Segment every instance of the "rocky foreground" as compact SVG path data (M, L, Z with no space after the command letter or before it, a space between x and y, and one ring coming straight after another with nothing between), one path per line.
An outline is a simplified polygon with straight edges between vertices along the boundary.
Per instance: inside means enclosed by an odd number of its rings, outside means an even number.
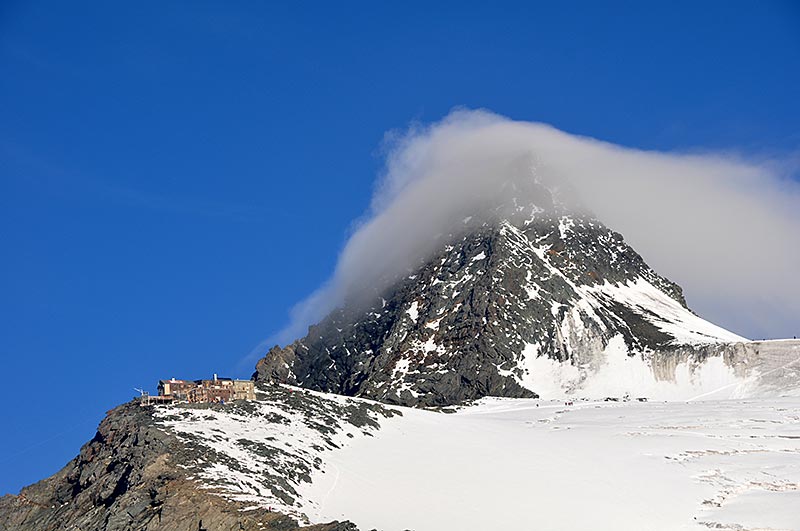
M269 504L269 500L293 502L293 475L304 475L315 465L295 458L279 448L262 447L261 461L284 464L280 476L271 477L267 471L260 472L270 498L263 496L259 505L225 495L225 488L216 488L205 472L223 464L236 467L231 459L196 438L175 432L167 426L171 416L192 415L210 416L222 412L235 415L238 409L244 414L260 403L243 402L225 405L171 407L168 412L151 406L143 407L134 401L111 410L99 426L96 436L82 448L79 455L53 476L23 489L18 495L0 497L0 531L125 531L129 530L162 531L294 530L300 528L297 518L276 512ZM273 388L261 397L273 404L283 403L301 413L321 431L320 444L325 445L326 435L335 432L336 422L329 415L334 413L357 424L374 423L369 416L372 412L367 405L345 405L327 414L322 410L332 402L321 402L313 396L281 388ZM309 531L351 531L357 528L347 521L302 527ZM287 419L276 412L272 418L261 420L281 425ZM223 436L222 432L209 425L212 435ZM274 487L276 496L268 489Z

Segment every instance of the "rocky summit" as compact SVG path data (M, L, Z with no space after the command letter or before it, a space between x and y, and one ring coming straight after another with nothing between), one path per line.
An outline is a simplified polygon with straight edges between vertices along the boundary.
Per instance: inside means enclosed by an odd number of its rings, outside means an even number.
M255 380L284 382L323 391L365 397L389 403L412 406L442 406L487 396L536 397L553 383L541 381L549 377L548 363L566 364L576 372L564 387L575 390L605 362L609 346L624 349L626 355L648 359L676 352L683 356L704 346L745 340L698 317L688 308L680 287L652 270L623 237L581 208L568 208L557 189L534 183L535 203L512 198L487 215L465 216L435 254L365 304L345 305L308 330L307 336L283 348L275 346L257 365Z

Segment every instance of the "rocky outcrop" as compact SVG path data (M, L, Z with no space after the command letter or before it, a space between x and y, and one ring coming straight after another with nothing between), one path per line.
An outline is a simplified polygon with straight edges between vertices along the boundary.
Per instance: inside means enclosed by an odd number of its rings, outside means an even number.
M141 407L136 401L112 409L100 425L94 438L81 449L79 455L53 476L23 489L18 495L7 495L0 499L0 531L130 531L189 531L292 530L300 528L295 520L264 508L256 508L212 494L188 474L197 455L182 440L158 425L152 414L152 407ZM333 523L302 528L317 531L355 531L355 526L349 523Z

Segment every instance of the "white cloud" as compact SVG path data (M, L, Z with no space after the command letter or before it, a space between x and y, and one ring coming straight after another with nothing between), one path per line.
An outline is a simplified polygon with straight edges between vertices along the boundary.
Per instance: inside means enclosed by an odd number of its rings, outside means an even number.
M725 153L685 154L636 150L565 133L544 124L513 121L485 111L455 111L438 123L389 136L385 171L378 181L370 209L346 243L331 279L292 311L291 325L277 337L283 343L304 334L306 326L321 319L331 309L368 291L380 287L434 250L437 235L451 231L455 220L503 201L507 192L500 186L509 176L517 178L533 162L540 177L568 180L584 202L605 224L621 233L655 270L682 285L690 305L703 316L742 335L756 338L790 336L800 332L800 184L787 178L782 164Z

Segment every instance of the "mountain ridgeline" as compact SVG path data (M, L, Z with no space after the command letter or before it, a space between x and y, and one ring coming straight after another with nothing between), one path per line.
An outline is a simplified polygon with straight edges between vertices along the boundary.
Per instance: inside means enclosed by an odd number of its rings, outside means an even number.
M553 384L542 380L551 376L553 364L573 369L570 379L562 383L562 391L576 390L607 361L609 346L646 359L672 354L685 358L706 345L745 340L698 317L688 309L680 286L657 274L624 239L582 208L568 207L562 189L535 183L527 185L536 203L511 197L487 214L464 217L434 253L365 304L340 307L308 330L307 336L283 348L275 347L258 363L254 378L259 381L276 381L328 392L364 397L392 404L412 406L444 406L486 396L536 397Z

